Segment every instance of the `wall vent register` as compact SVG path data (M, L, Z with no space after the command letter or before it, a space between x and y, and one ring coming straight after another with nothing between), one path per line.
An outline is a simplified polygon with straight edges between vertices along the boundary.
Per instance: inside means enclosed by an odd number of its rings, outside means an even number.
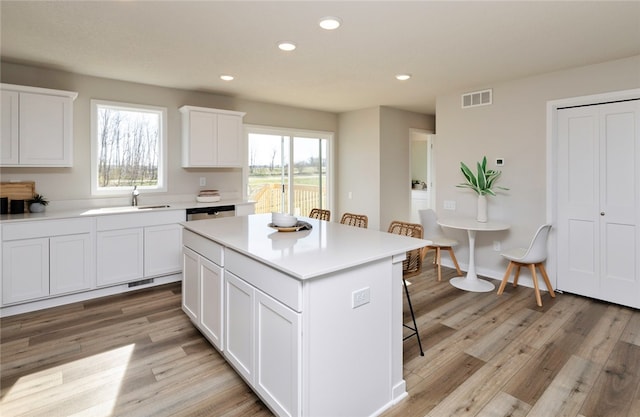
M492 105L492 89L485 90L467 93L462 95L462 108L477 107L477 106Z

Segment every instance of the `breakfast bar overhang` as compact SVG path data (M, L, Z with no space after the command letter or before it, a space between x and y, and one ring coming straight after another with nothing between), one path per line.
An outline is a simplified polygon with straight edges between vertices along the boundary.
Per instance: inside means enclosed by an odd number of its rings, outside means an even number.
M402 354L402 262L407 251L429 245L428 241L313 219L302 219L311 225L311 229L288 233L270 227L271 215L260 214L184 223L183 242L184 250L183 309L200 330L277 416L376 416L406 396Z

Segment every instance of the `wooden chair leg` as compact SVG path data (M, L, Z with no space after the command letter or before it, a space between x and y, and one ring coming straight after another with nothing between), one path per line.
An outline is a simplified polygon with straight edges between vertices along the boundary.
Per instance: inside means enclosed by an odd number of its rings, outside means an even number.
M518 283L518 281L520 273L520 269L521 265L520 264L516 264L514 263L516 267L515 275L513 285L515 287L517 287Z
M497 294L500 295L502 294L507 283L513 267L514 263L510 261L502 281L499 287Z
M458 275L458 276L462 276L462 272L461 271L458 263L454 253L452 247L448 247L448 250L451 258L456 268Z
M440 247L436 247L436 261L437 265L438 281L441 281L441 249Z
M529 264L528 266L531 272L534 286L536 300L537 306L542 307L541 295L540 294L538 282L534 264Z
M555 298L555 293L553 289L548 276L546 272L546 270L543 264L541 263L540 263L536 265L539 267L539 268L544 281L549 293L552 298Z

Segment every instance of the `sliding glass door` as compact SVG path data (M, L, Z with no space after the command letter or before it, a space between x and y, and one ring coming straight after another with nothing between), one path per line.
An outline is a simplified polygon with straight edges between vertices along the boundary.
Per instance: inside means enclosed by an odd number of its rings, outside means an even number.
M328 147L330 134L306 133L274 129L248 128L248 197L256 202L256 213L285 212L298 216L307 216L312 208L329 208L328 165Z

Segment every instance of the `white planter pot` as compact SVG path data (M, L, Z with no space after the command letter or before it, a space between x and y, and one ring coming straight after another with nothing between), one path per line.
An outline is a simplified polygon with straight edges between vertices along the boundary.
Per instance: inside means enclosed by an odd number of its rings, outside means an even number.
M29 206L29 211L33 213L37 213L44 212L45 210L45 206L39 203L31 203Z
M476 220L479 222L483 222L483 223L488 221L487 208L487 199L486 195L478 195L477 211L477 215Z

